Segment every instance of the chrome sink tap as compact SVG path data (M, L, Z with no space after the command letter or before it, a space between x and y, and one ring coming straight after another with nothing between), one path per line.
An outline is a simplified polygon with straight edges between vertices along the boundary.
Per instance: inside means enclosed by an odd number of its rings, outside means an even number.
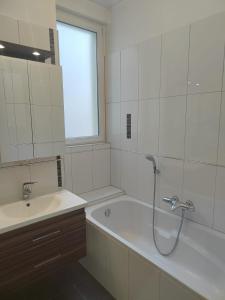
M193 212L195 211L195 207L192 201L188 200L184 202L180 201L180 200L177 195L172 197L164 197L162 200L168 204L170 205L170 209L173 211L177 210L179 208L183 208L181 209L188 210Z
M25 200L29 200L32 195L32 185L33 185L38 182L36 182L32 181L34 182L27 182L23 183L23 199Z

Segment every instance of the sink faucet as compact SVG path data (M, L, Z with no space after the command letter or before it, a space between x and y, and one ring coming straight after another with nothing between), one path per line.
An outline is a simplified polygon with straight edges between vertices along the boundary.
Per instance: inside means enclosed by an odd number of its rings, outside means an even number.
M169 204L172 211L174 211L178 209L179 208L183 208L181 209L188 210L193 212L195 211L195 207L192 201L188 200L184 202L180 201L180 200L177 195L172 197L164 197L162 200L168 204Z
M29 200L32 194L32 185L38 182L26 182L24 183L23 184L23 199L25 200Z

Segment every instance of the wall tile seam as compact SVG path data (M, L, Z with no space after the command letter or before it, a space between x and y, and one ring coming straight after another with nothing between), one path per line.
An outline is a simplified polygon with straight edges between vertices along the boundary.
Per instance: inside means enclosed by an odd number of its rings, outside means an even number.
M147 101L148 101L160 99L168 99L172 98L188 96L197 95L211 94L218 93L224 93L225 91L225 89L219 89L217 90L213 90L201 92L189 93L176 94L165 96L154 97L142 98L133 99L129 100L125 99L126 100L122 99L119 101L112 101L105 103L108 104L132 102ZM44 106L46 106L45 104Z
M225 168L225 165L220 164L216 164L202 161L196 160L184 159L176 157L165 155L164 155L160 153L155 153L155 156L159 158L164 158L174 160L183 161L185 163L190 163L203 165L216 167L217 168ZM115 150L119 151L128 152L139 155L143 155L143 156L148 154L148 153L131 150L118 148L112 147L111 146L111 150Z
M225 167L225 166L217 166L216 171L215 181L214 194L213 212L213 219L212 226L215 230L220 231L215 224L216 223L215 216L216 197L217 180L218 178L218 168L221 167ZM222 110L223 94L223 90L221 93L220 110L219 130L218 138L217 151L217 163L219 159L219 154L220 136L221 130L222 114ZM223 63L222 80L221 84L222 86L222 91L223 89L223 81L225 74L225 42L224 45L224 52ZM225 234L225 231L224 232Z

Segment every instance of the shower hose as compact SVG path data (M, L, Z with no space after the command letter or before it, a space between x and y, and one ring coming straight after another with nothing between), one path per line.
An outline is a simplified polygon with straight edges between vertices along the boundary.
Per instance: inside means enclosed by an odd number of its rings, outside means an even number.
M182 212L180 225L179 226L177 235L174 244L171 249L167 252L163 252L160 248L157 243L155 231L155 216L156 198L156 181L157 171L158 170L154 169L154 183L153 200L153 224L152 228L153 238L154 244L158 252L163 256L170 256L175 250L179 242L179 239L183 224L184 220L185 213L185 209L182 208Z

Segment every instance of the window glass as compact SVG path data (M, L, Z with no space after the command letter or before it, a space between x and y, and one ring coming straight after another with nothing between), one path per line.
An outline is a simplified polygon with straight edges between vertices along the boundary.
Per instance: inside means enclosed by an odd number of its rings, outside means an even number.
M99 135L98 104L98 81L97 58L97 33L60 22L57 22L57 27L59 34L59 43L60 61L63 71L64 106L65 114L65 126L66 138L70 139L97 136Z

